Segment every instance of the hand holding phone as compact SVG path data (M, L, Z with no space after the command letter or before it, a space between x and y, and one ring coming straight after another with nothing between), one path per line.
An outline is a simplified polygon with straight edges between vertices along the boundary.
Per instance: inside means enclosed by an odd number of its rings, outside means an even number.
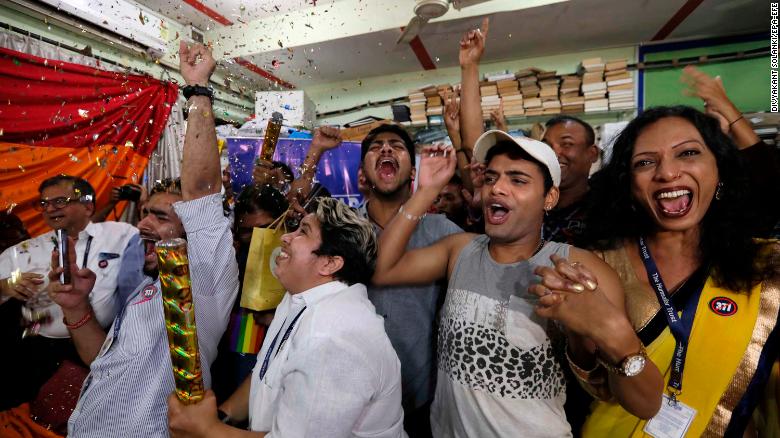
M69 257L68 233L63 229L56 230L58 249L59 266L63 268L63 271L60 275L60 284L71 284L71 271Z

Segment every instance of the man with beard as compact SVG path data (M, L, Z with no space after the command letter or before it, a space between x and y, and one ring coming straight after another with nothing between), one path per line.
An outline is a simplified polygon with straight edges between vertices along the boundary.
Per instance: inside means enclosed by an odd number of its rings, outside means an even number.
M435 338L434 323L443 290L441 285L433 281L419 283L413 286L393 287L369 286L368 294L378 314L385 318L385 329L401 363L402 385L405 430L412 437L430 436L429 409L433 399L435 384ZM361 143L361 167L368 191L367 201L362 208L365 215L372 223L378 236L382 234L384 228L398 212L400 207L410 198L412 191L412 182L415 176L415 151L411 136L400 126L386 124L373 129ZM408 249L425 247L461 230L442 215L428 215L418 223L409 240Z
M50 275L52 298L63 308L64 320L81 358L90 365L90 373L84 384L78 404L69 420L68 437L164 437L168 435L166 398L175 389L159 280L157 276L157 256L154 250L155 241L186 236L189 266L204 384L209 388L211 381L209 369L216 355L218 342L223 332L238 289L238 273L229 221L224 215L220 193L221 175L208 80L216 64L209 51L202 45L187 46L183 41L180 46L180 71L187 84L183 91L188 98L189 116L184 145L180 190L174 181L154 189L143 209L144 217L138 227L145 242L144 279L122 305L111 327L106 332L95 320L88 296L94 284L95 274L88 269L79 269L70 250L72 284L62 286L57 279L62 268L56 266L56 255L53 259L54 268Z

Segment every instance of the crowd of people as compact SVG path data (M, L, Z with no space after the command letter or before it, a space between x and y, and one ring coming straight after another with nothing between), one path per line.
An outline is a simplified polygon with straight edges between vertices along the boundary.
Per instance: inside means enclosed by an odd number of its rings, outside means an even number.
M338 127L318 127L298 178L284 163L259 161L253 172L254 184L233 195L229 173L220 168L214 116L206 87L216 65L208 47L180 44L180 71L191 94L180 179L159 181L151 191L131 188L141 220L136 225L102 220L123 195L118 189L109 205L98 209L90 182L75 176L55 176L41 183L36 207L52 230L67 230L67 243L53 231L31 239L15 216L4 214L0 228L0 308L3 350L0 437L149 437L350 437L780 436L780 328L780 247L777 242L780 161L774 148L760 141L718 81L690 66L683 73L692 91L705 102L705 112L683 106L649 108L632 120L615 141L610 160L593 176L590 170L600 157L593 126L565 114L550 119L536 138L511 136L500 114L494 115L496 129L485 130L479 98L479 64L488 36L487 19L480 29L467 32L460 41L461 90L444 98L448 144L416 145L405 128L390 123L375 128L362 140L358 179L365 201L357 210L331 197L313 181L320 155L341 143ZM208 389L200 402L184 404L175 393L155 243L169 238L186 238L203 381ZM285 219L289 227L273 260L274 274L286 292L276 310L258 312L239 306L253 231L273 224ZM249 322L264 334L255 345L237 344L230 336Z

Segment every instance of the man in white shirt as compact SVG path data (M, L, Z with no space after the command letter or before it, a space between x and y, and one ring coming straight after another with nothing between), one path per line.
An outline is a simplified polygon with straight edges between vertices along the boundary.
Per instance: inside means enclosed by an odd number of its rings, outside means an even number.
M373 273L377 248L371 224L346 205L332 198L320 198L315 211L304 217L298 230L284 235L274 271L287 292L278 308L252 374L233 395L217 409L215 398L210 391L199 404L183 406L173 394L169 399L169 424L171 436L230 437L342 437L351 436L404 437L401 398L400 362L384 330L383 322L368 299L365 285ZM231 427L223 422L249 420L251 432Z
M75 255L79 267L86 267L96 273L96 283L88 299L101 326L108 327L116 314L119 295L127 295L142 277L142 254L138 230L130 224L117 222L94 223L90 220L95 208L95 190L85 179L67 175L57 175L42 182L39 187L40 199L35 205L52 231L22 242L0 253L0 305L4 305L10 298L23 302L22 313L25 319L28 335L37 334L41 336L28 336L14 344L7 353L20 359L1 365L4 389L0 409L5 409L31 399L64 359L78 360L68 330L64 325L62 309L47 296L45 289L48 281L45 275L49 270L52 251L57 243L55 230L62 229L75 240Z

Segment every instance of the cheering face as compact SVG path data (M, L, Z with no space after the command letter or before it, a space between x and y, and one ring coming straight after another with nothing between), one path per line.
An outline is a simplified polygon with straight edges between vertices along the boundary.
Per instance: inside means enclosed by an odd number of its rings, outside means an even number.
M279 281L286 290L292 293L302 292L312 287L317 281L322 279L322 265L326 258L313 253L319 249L322 243L319 222L314 214L308 214L302 219L299 227L295 232L284 234L281 239L281 250L276 259L276 266L274 272Z
M374 192L384 195L391 195L408 186L414 175L414 170L411 164L411 158L404 142L396 133L385 132L378 135L370 144L363 161L363 172L369 186Z
M181 201L181 196L169 193L156 193L147 201L142 210L142 219L138 224L140 236L143 241L145 254L144 259L144 272L148 274L152 274L156 273L158 263L155 248L155 243L160 240L184 237L184 228L179 218L176 214L172 206L174 202Z
M553 207L558 200L558 188L552 187L545 197L544 190L544 174L537 163L521 159L512 159L504 153L491 158L484 175L484 184L482 188L483 210L485 221L485 231L492 241L503 243L512 243L531 232L539 234L545 206Z
M698 227L713 200L719 179L716 159L693 124L682 118L669 117L660 120L645 128L636 141L631 161L632 185L631 189L634 200L649 214L660 230L673 231L682 231Z
M442 190L434 203L435 210L439 213L445 214L448 219L457 223L466 216L466 208L465 201L461 192L461 187L457 184L447 184Z
M71 182L65 182L45 188L41 193L40 201L47 203L42 212L42 215L48 226L54 229L68 229L81 224L86 225L93 212L92 204L79 202L78 197L74 192Z
M549 145L555 152L561 168L561 189L565 190L581 183L586 183L592 165L598 157L597 146L588 144L586 128L575 122L567 121L554 125L546 130L543 141Z

